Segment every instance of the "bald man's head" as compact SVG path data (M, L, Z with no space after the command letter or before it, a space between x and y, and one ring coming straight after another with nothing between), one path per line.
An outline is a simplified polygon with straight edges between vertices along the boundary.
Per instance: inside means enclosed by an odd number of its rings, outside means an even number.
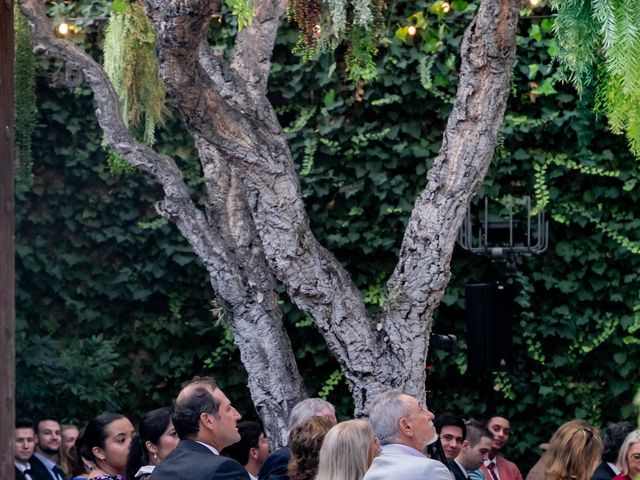
M172 421L178 435L182 440L197 435L200 427L200 415L204 412L214 414L218 414L219 403L214 396L214 392L218 387L212 377L197 377L180 391L177 397L172 417Z

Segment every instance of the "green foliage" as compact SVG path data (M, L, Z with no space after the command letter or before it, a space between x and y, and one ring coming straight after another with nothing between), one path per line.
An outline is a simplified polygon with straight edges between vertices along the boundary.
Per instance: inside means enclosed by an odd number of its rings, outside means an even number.
M252 409L237 349L232 349L214 365L205 363L217 348L228 348L228 334L211 311L211 288L204 268L175 228L155 214L153 203L161 199L161 190L142 174L114 176L109 170L101 142L102 135L95 119L85 113L94 110L91 93L82 88L73 92L49 89L41 83L38 89L38 124L34 137L34 182L31 190L20 190L16 205L16 287L17 415L36 417L45 412L80 424L105 409L121 411L135 418L143 411L171 403L182 382L197 374L215 374L230 391L236 392L239 408L248 413ZM192 150L192 143L170 118L171 134L160 130L156 147L165 154ZM175 159L185 165L189 157Z
M559 59L565 70L580 92L587 86L595 82L597 86L596 110L607 116L613 133L626 135L631 151L636 157L640 157L640 83L637 72L640 67L640 34L637 27L637 14L640 2L636 0L621 2L617 0L594 0L590 2L558 0L551 2L558 13L555 28L560 48Z
M19 10L16 2L14 10L15 48L14 75L14 106L16 141L17 152L16 159L16 173L17 183L20 187L29 188L33 182L32 137L36 124L36 96L35 92L36 78L36 61L32 50L31 33L30 27L26 19Z
M238 29L240 32L243 28L251 26L255 12L254 6L252 0L230 0L230 5L232 12L237 18Z
M144 142L148 144L154 144L156 126L163 124L163 117L167 112L165 101L166 92L158 71L158 65L155 53L155 33L141 3L135 2L124 8L124 4L120 2L110 17L106 30L104 45L104 66L120 99L125 123L138 131Z

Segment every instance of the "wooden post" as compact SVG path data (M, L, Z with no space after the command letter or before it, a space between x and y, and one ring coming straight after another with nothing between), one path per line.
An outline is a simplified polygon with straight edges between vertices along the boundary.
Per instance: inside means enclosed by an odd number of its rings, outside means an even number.
M14 136L14 45L13 0L0 0L0 479L11 479L15 476L14 467L15 385L15 263L14 254L15 250L14 239Z

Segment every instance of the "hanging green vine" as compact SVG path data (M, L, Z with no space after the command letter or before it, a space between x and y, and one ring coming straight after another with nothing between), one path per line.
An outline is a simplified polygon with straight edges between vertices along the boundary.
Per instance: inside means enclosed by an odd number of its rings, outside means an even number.
M36 97L35 93L36 77L36 61L32 49L31 30L26 19L19 10L17 3L14 8L15 50L14 80L15 87L14 106L17 153L16 158L16 179L18 188L30 188L33 182L32 135L36 125Z
M587 2L580 0L552 0L551 5L558 11L554 29L558 40L560 66L565 79L569 79L581 94L587 85L595 84L597 93L595 109L607 116L610 127L614 133L626 135L631 152L640 159L640 93L640 79L637 74L640 64L640 35L637 28L637 13L640 9L640 0L630 0L623 2L616 0L594 0Z
M288 18L294 20L300 30L300 35L293 52L307 61L320 54L335 48L342 43L346 43L347 51L345 58L346 70L349 74L349 79L354 83L363 82L367 83L373 80L377 74L374 59L381 43L381 33L385 27L380 11L386 7L381 0L292 0L288 12Z
M104 46L104 66L120 99L125 123L148 144L154 144L156 127L163 123L163 118L167 111L165 104L166 91L159 74L157 60L155 54L155 35L141 3L127 3L120 1L114 4L114 10L107 25Z

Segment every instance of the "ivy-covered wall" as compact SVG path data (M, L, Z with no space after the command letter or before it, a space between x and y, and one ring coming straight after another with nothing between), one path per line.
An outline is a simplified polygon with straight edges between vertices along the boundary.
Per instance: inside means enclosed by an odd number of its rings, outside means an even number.
M598 424L635 417L630 402L638 386L640 358L640 287L638 161L629 154L624 139L607 133L604 120L592 114L592 93L579 98L569 86L554 83L552 20L544 10L522 18L510 104L493 164L480 193L500 202L535 193L550 218L550 247L542 256L522 257L515 280L520 287L514 310L514 370L508 373L471 375L466 363L464 286L469 283L507 280L503 268L484 257L457 250L452 262L453 275L434 324L435 331L459 336L452 350L432 348L429 407L436 412L453 407L478 418L494 408L511 416L514 433L508 454L526 470L535 461L537 444L547 440L561 422L577 416ZM17 231L17 334L18 414L37 416L44 411L78 422L106 408L133 414L169 402L183 381L198 373L213 373L244 413L254 417L241 363L202 267L173 226L161 222L152 210L161 193L141 174L112 174L107 167L89 93L80 87L71 92L49 86L42 76L38 84L38 124L33 144L34 184L19 193ZM290 54L298 34L283 28L275 53L269 93L290 138L314 232L350 270L372 312L385 302L384 283L394 266L404 227L417 192L425 186L427 168L437 153L456 86L457 53L464 29L475 5L457 0L448 16L424 2L399 1L385 12L389 26L385 49L380 53L377 79L370 84L350 84L343 70L343 51L304 64ZM310 395L326 395L346 418L352 408L348 390L334 361L309 320L284 300L287 324ZM159 148L198 173L191 143L174 118L157 135ZM235 27L227 14L219 30L212 32L212 39L220 39ZM409 23L420 27L413 38L405 32Z

